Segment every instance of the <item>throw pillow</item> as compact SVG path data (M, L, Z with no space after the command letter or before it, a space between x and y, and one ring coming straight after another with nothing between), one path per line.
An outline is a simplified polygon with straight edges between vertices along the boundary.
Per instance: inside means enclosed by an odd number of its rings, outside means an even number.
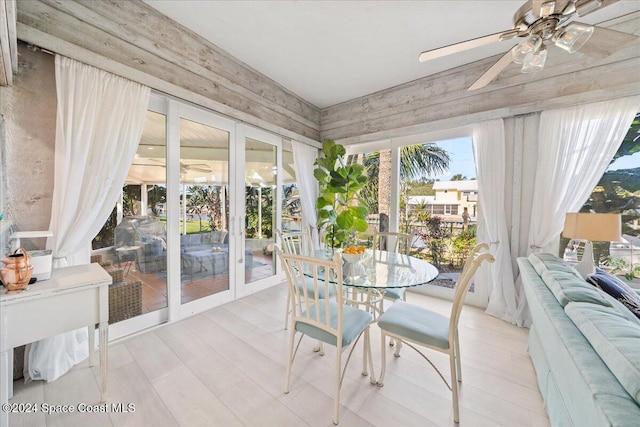
M640 318L640 296L631 288L619 278L600 269L596 269L596 273L588 277L586 281L599 288L617 300L630 310L634 315Z

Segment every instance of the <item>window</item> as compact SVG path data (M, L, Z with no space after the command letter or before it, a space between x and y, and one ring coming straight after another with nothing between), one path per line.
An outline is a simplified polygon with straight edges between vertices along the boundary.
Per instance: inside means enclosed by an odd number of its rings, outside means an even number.
M640 113L638 113L609 166L580 211L584 212L607 213L621 213L622 225L622 234L630 236L640 237ZM634 272L636 277L640 277L640 247L634 246L632 260L632 248L630 242L594 242L594 256L600 263L621 274ZM575 259L578 255L578 247L570 243L565 250L565 259ZM568 239L562 239L561 248L566 246Z
M283 171L284 175L283 180L282 215L282 229L285 231L298 231L302 230L302 209L297 182L294 166L293 153L290 146L285 145L282 152L283 164Z

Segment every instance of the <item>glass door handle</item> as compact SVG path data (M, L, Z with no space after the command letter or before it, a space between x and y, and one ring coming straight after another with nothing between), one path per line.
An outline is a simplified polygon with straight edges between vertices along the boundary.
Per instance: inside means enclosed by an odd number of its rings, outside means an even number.
M244 222L244 216L240 216L238 226L239 226L240 248L240 254L239 263L243 263L244 261L243 256L244 258L244 248L245 244L244 233L245 229Z

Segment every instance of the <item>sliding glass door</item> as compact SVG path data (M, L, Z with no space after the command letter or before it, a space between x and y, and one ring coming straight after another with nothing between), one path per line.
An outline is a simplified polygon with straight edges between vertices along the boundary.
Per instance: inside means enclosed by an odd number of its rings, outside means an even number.
M281 138L242 124L238 129L238 161L243 156L242 163L235 163L243 166L238 168L236 175L239 193L244 193L244 200L238 200L237 210L241 213L238 219L238 234L240 242L238 257L237 295L242 296L273 285L277 269L276 257L272 247L277 229L281 227L281 204L282 194L281 171L282 142Z
M235 127L233 122L201 109L181 104L178 107L179 118L173 122L179 129L179 158L174 158L173 167L178 177L178 184L173 192L177 194L178 201L175 205L170 220L179 237L172 242L178 246L173 264L179 273L173 280L179 284L179 296L181 316L201 311L218 303L230 300L234 297L233 280L233 238L230 234L229 209L237 193L230 192L230 163L234 154L231 145Z
M290 149L287 164L283 171L283 138L220 116L209 111L155 93L151 99L144 130L117 209L94 240L94 254L122 269L121 280L130 282L140 291L134 296L141 307L139 311L112 322L113 336L118 337L167 321L177 320L276 284L282 280L273 250L275 230L282 226L283 192L287 191L287 224L300 219L295 196L295 177Z

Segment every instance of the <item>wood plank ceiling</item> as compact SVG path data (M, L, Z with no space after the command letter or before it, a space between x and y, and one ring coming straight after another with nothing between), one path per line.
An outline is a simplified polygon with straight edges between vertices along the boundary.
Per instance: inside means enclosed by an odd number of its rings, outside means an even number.
M293 139L311 142L331 138L349 143L388 138L450 128L499 117L506 117L569 105L640 94L640 40L604 59L596 60L578 54L564 55L551 51L544 71L523 76L515 66L508 67L498 79L485 88L470 93L466 90L497 58L489 58L320 110L192 32L140 1L92 1L83 0L69 1L41 0L18 2L17 31L20 39L148 85L153 88ZM640 36L640 11L609 22L605 26Z

